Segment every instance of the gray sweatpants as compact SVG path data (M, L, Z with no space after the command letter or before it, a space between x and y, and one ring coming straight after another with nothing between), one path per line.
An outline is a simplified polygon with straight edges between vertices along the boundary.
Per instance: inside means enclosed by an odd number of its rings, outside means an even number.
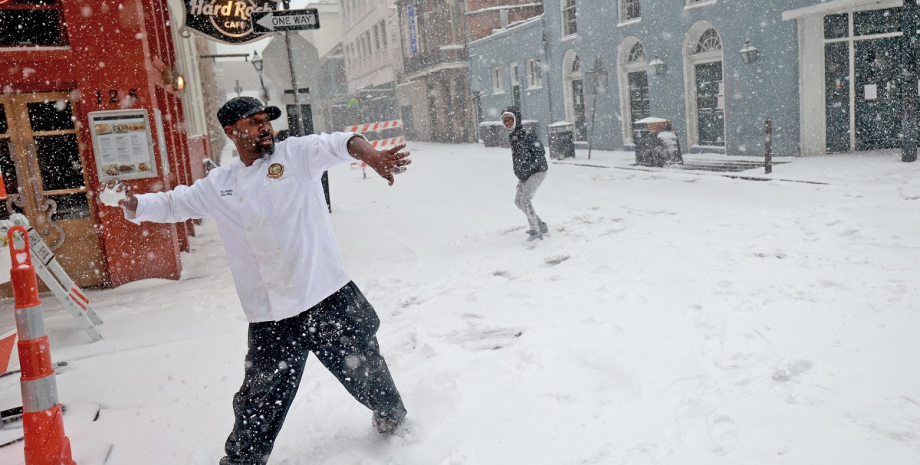
M515 200L515 205L526 215L531 231L539 232L541 220L536 213L532 204L532 200L537 190L545 179L547 172L543 171L534 174L525 181L520 181L517 186L517 190Z

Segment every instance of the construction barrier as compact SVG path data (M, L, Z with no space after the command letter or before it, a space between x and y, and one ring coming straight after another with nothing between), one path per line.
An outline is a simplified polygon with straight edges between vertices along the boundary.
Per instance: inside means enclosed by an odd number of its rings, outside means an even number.
M360 132L377 131L402 127L403 123L402 120L394 120L390 121L370 123L347 126L344 128L344 132Z
M19 341L17 345L21 369L20 383L23 401L23 426L25 446L25 465L76 465L72 458L70 442L64 432L62 407L58 401L55 373L52 365L49 339L45 332L41 303L38 294L38 284L35 268L32 264L28 231L23 225L17 225L10 228L7 236L12 260L11 279L15 302L15 316Z

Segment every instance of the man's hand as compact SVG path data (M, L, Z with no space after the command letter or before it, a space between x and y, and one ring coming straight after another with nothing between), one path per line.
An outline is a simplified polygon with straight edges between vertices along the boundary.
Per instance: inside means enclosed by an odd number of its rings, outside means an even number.
M104 189L110 189L114 188L116 192L123 192L126 198L119 201L118 205L123 208L132 212L136 211L138 202L129 184L122 182L117 179L113 179L106 182Z
M398 145L388 150L378 151L366 141L363 137L355 136L350 139L347 146L350 155L359 160L365 163L375 171L391 185L395 182L394 174L399 174L406 170L406 165L411 163L410 157L410 152L400 152L407 146L404 144Z

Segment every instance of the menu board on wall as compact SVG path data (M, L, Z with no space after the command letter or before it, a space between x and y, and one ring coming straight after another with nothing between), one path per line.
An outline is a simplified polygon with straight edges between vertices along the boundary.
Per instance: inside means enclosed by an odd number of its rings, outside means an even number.
M112 179L136 179L158 177L151 133L151 126L147 110L115 110L92 112L88 113L94 150L97 173L102 182Z

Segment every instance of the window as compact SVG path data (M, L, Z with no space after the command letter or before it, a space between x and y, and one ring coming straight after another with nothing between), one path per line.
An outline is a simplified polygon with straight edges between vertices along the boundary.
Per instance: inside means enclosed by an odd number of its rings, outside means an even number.
M542 87L542 70L541 63L539 59L530 59L527 63L527 72L528 86L529 88L538 87Z
M380 36L379 26L375 24L373 27L373 34L374 38L375 50L380 50L381 47Z
M563 37L575 34L577 33L576 20L576 0L562 0L561 4L562 6L562 23L563 29L562 33Z
M61 9L61 0L8 0L0 3L0 46L64 46L68 45L63 13Z
M707 29L701 36L697 44L696 53L700 53L721 51L722 47L719 35L715 29Z
M386 22L385 20L381 20L379 24L380 33L382 38L382 44L383 48L387 48L387 41Z
M373 52L371 36L371 32L367 31L364 35L365 36L367 51L367 55L370 56Z
M513 62L510 67L511 82L512 86L516 86L520 84L518 64Z
M502 68L494 68L492 71L493 93L495 94L504 93L503 71Z
M629 21L632 20L641 18L640 9L640 0L621 0L621 22Z

